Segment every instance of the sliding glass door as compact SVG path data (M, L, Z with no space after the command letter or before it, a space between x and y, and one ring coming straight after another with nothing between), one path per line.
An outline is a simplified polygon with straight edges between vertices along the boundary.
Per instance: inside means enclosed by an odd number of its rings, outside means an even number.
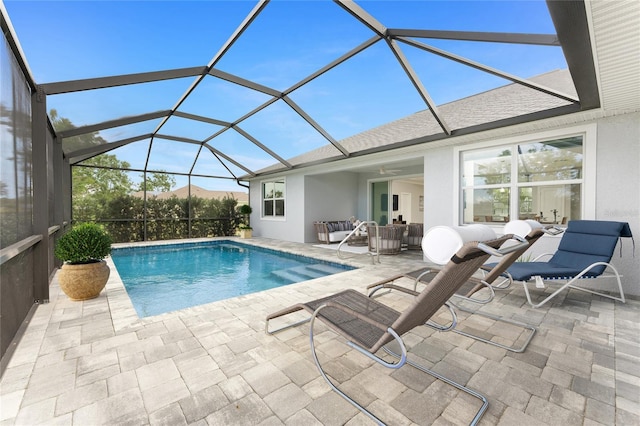
M376 221L381 227L389 223L389 181L379 181L377 182L371 182L370 195L371 193L371 204L370 208L371 216L371 220Z

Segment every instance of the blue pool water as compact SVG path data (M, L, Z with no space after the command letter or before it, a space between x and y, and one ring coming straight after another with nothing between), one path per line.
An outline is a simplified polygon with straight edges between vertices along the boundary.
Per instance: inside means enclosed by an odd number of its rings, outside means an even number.
M150 316L269 289L353 269L352 267L230 241L211 241L213 242L190 243L113 249L111 255L120 276L139 317Z

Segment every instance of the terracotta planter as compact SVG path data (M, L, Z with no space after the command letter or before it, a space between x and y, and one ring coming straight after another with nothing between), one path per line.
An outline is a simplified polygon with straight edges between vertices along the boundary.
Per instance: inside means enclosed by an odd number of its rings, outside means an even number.
M78 301L91 299L97 297L105 286L111 271L104 260L99 262L84 264L63 264L58 274L58 279L60 287L67 296L72 300Z

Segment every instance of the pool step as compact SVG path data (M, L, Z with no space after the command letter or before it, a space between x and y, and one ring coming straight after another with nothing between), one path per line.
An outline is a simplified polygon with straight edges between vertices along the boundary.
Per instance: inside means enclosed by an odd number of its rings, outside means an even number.
M304 281L329 275L340 272L344 272L344 269L331 266L332 265L320 264L311 264L307 265L299 266L282 270L274 271L271 273L285 280L291 282L297 282Z

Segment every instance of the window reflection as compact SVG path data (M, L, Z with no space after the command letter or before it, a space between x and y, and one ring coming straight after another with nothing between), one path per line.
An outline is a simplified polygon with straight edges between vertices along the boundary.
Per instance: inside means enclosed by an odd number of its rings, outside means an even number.
M263 182L262 187L263 200L262 201L262 217L283 217L285 214L285 183L284 179L279 179L274 181Z
M511 182L511 150L507 148L496 148L487 150L463 152L463 181L465 186L478 185L503 184Z
M559 180L569 180L582 178L582 170L583 150L581 137L573 137L549 142L518 145L518 182L535 182Z
M582 215L583 140L583 136L574 136L560 139L463 152L461 156L462 172L463 223L484 222L504 222L512 218L537 220L543 223L563 224L572 219L580 219ZM518 194L512 199L511 193Z

